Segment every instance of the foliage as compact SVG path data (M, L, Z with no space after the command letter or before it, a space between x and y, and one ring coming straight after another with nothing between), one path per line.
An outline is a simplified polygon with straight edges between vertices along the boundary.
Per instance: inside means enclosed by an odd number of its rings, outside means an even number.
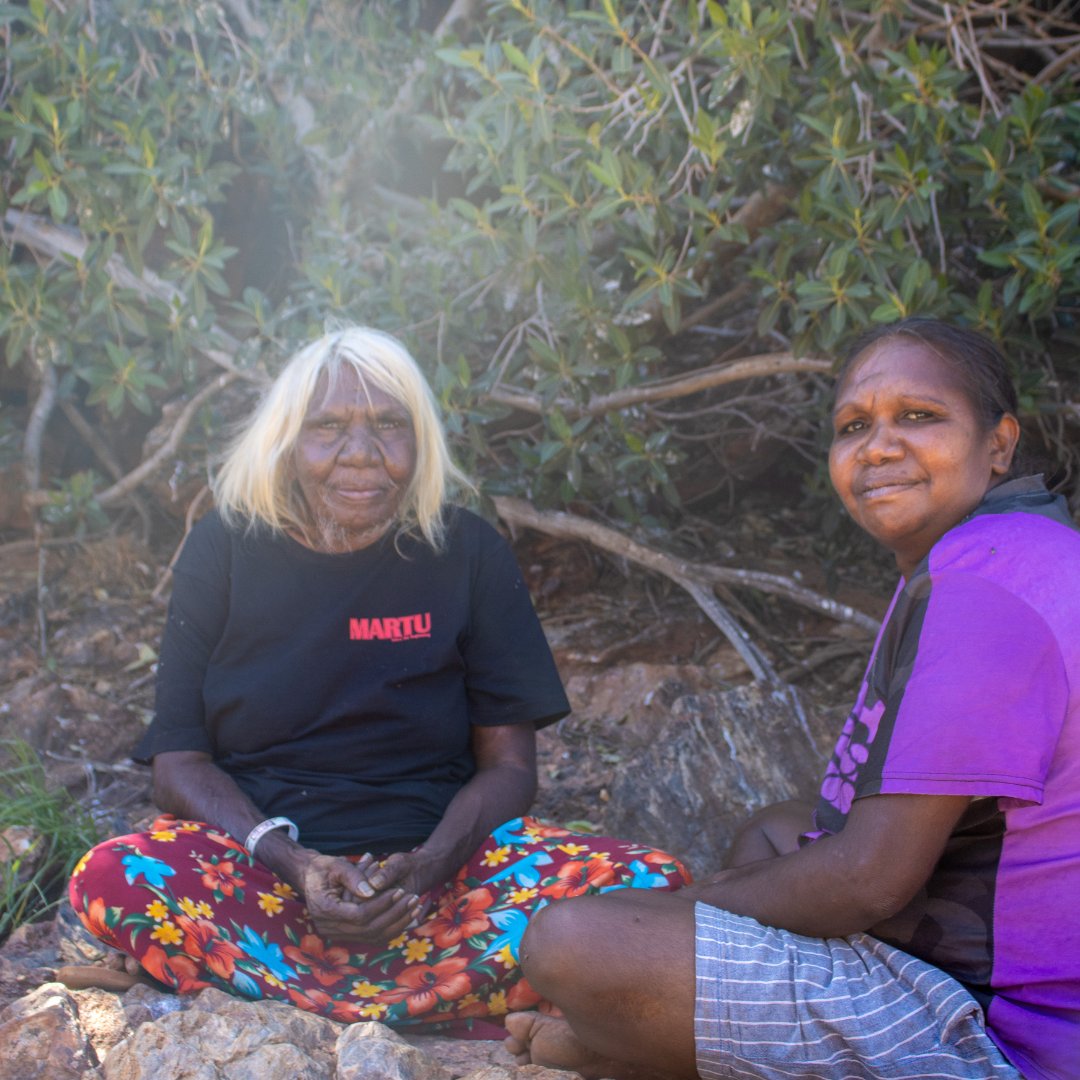
M60 399L108 420L114 439L144 433L168 400L194 392L224 365L255 382L331 318L371 323L403 335L428 369L462 456L490 491L524 494L543 504L581 502L633 521L703 505L769 466L776 448L814 460L824 383L810 372L681 393L678 382L698 368L760 354L833 358L858 329L918 311L967 321L999 338L1015 363L1033 425L1040 423L1065 458L1077 394L1080 293L1080 108L1077 65L1065 53L1078 28L1034 0L1002 5L897 5L892 0L635 3L618 0L491 0L449 32L431 33L448 4L290 0L254 5L235 0L34 0L0 6L7 69L0 106L6 244L0 246L0 335L6 360L34 394L46 365L58 370ZM59 480L76 520L91 521L86 484L103 484L84 468ZM677 384L669 397L650 396L664 381ZM645 396L623 406L618 396L641 388Z
M42 763L28 743L15 740L0 742L0 787L5 793L0 803L0 906L0 943L18 926L43 917L55 908L77 861L98 839L92 817L62 789L49 788ZM19 852L9 838L15 828L28 830L31 847Z

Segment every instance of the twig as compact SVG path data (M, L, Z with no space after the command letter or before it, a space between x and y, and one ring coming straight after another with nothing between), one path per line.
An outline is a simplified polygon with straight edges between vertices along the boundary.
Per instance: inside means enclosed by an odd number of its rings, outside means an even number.
M177 418L167 438L157 450L123 478L98 496L96 501L103 507L113 505L126 497L159 468L162 463L175 454L185 433L201 407L212 397L238 378L240 373L224 373L214 378L192 397Z
M541 416L556 406L568 416L596 415L650 402L686 396L737 381L793 373L828 373L833 366L830 360L811 357L796 357L788 351L747 357L727 363L700 369L591 398L583 405L565 398L548 401L531 392L505 387L495 387L487 393L487 399Z
M498 496L493 499L498 515L509 525L533 529L558 538L581 540L667 577L689 592L738 651L758 678L762 677L754 668L772 669L721 605L704 590L703 584L740 585L783 597L833 619L853 623L873 635L879 627L878 622L861 612L823 596L781 575L698 563L678 558L645 546L609 527L566 512L541 512L524 500Z

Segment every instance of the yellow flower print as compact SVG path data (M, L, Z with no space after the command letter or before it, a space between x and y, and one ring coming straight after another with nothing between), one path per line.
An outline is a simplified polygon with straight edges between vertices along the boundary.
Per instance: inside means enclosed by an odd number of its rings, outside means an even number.
M298 895L292 886L285 882L277 881L273 886L273 892L277 895L285 899L296 900Z
M160 899L156 899L146 906L146 914L151 918L157 922L161 922L167 920L170 914L168 906Z
M183 941L184 933L173 923L169 921L165 921L156 926L151 933L151 937L162 944L171 945L178 945Z
M73 871L73 876L76 876L82 873L89 861L91 853L88 852L80 858Z
M487 1005L489 1014L494 1016L507 1014L508 1010L506 999L506 992L501 990L492 994L488 999Z
M377 1003L369 1003L359 1007L357 1011L361 1017L373 1019L381 1019L385 1014L388 1008L387 1004Z
M557 849L571 856L576 856L588 850L587 846L577 844L570 842L564 844L558 845Z
M268 968L264 976L263 976L267 984L276 988L284 988L286 984L277 978Z
M397 949L403 947L407 938L407 932L404 932L388 942L388 948Z
M495 959L499 962L508 970L517 966L517 962L512 954L511 947L508 943L495 954Z
M506 862L508 860L511 847L508 845L492 850L486 850L482 861L485 866L494 867Z
M178 901L178 905L185 915L193 919L200 918L212 919L214 914L213 908L205 901L195 901L186 896Z
M272 893L258 892L258 906L270 917L280 914L284 907L284 902L280 897Z
M425 960L434 948L434 944L431 940L424 938L415 938L406 942L405 951L405 958L407 963L413 963Z
M513 891L509 894L510 903L521 904L535 898L538 894L538 888L520 888Z
M151 839L161 842L174 842L177 838L177 834L175 830L171 829L166 829L151 833Z
M366 980L361 980L354 983L350 991L354 996L363 997L370 997L380 992L382 988Z
M202 830L202 826L198 823L194 822L182 822L176 826L177 830L179 831L191 833L199 832Z
M479 1003L480 1001L480 996L475 993L469 993L458 1000L458 1007L461 1008L470 1007Z
M525 826L522 830L525 836L534 841L540 837L541 833L540 827L533 825Z
M610 858L610 853L602 851L594 851L585 858L592 860L602 859L606 860Z

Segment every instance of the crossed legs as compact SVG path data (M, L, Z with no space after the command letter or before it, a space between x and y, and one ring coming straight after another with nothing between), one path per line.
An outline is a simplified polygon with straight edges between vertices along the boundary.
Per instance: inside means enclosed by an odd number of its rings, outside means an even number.
M534 989L560 1009L566 1019L535 1013L518 1013L507 1016L507 1047L519 1062L575 1069L587 1077L653 1077L659 1074L696 1080L694 1037L695 985L694 902L675 893L660 895L647 890L629 889L602 895L560 901L538 912L531 920L521 947L522 968Z

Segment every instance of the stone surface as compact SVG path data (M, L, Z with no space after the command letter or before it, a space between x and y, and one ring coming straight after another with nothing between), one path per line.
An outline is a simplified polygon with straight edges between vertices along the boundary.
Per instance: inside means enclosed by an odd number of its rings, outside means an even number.
M403 1037L384 1025L372 1022L351 1024L342 1031L337 1040L337 1080L453 1080L454 1074L447 1068L415 1046L409 1044Z
M436 1035L415 1035L403 1033L405 1040L422 1051L429 1057L448 1068L455 1077L465 1076L490 1065L513 1066L512 1058L504 1048L501 1040L465 1040Z
M80 1025L78 1009L71 994L59 983L46 983L7 1007L0 1015L0 1075L15 1080L64 1080L80 1077L98 1065L97 1055Z
M695 875L701 876L718 867L736 828L750 812L772 802L795 797L813 799L834 733L833 724L808 719L805 726L799 719L792 688L774 689L756 683L725 690L692 694L678 698L663 717L644 711L628 721L626 746L642 748L628 756L612 781L611 804L603 825L610 834L646 840L686 859Z
M342 1026L279 1001L249 1002L209 989L189 999L188 1007L139 1026L131 1035L113 1047L105 1057L102 1068L104 1080L259 1080L327 1080L334 1075L334 1045Z

